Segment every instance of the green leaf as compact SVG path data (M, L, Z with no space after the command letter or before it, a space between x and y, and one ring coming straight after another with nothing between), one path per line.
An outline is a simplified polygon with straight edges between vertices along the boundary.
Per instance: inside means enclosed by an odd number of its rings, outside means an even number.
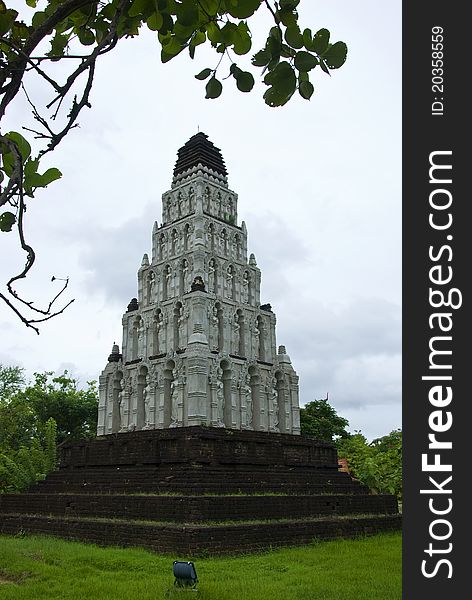
M303 38L303 42L307 50L313 50L313 38L312 33L310 29L306 28L303 32L302 36Z
M61 57L64 53L65 48L69 41L69 35L65 34L56 33L54 37L52 38L51 43L51 48L47 55L48 56L56 56Z
M220 33L220 37L219 41L227 45L232 45L235 40L237 32L237 25L231 22L227 22L221 30Z
M35 12L32 18L32 26L36 29L41 26L44 21L46 20L47 16L46 12L42 11L38 11L36 12Z
M213 76L208 82L206 86L206 94L205 98L209 99L213 99L219 97L222 92L222 85L220 81Z
M238 24L237 28L233 37L233 48L234 52L238 55L243 55L248 53L251 48L252 43L248 28L246 23L242 22Z
M178 22L185 26L190 26L196 24L198 21L198 10L197 3L193 0L185 0L180 4L176 5L176 10L175 10Z
M271 71L267 73L264 79L264 83L271 86L264 94L264 99L267 104L272 107L284 105L290 98L296 89L297 83L295 72L289 63L285 61L282 61Z
M277 41L279 45L279 47L282 42L282 35L280 29L275 26L271 28L269 32L269 36L268 40L269 42L269 39L273 39Z
M320 66L323 71L327 74L331 76L328 66L327 66L325 61L322 57L320 60Z
M195 75L195 79L196 78L200 80L204 80L209 77L209 76L212 72L212 69L208 68L204 68L199 74Z
M92 30L88 28L82 27L78 30L77 34L80 42L84 45L91 45L95 43L95 36Z
M207 36L210 41L214 44L219 43L221 40L221 32L219 27L216 22L210 21L206 26Z
M15 142L21 155L23 164L27 160L31 153L31 147L28 141L20 134L16 132L10 132L5 135L5 137Z
M195 32L190 42L189 47L189 54L192 59L194 58L196 46L203 44L206 40L206 35L204 32L198 31L196 32Z
M29 29L27 25L23 23L16 23L18 22L14 23L12 28L11 33L12 38L16 41L21 40L26 40L29 36Z
M281 49L281 54L280 52L281 57L288 58L294 58L298 52L286 44L282 44Z
M291 9L287 8L280 8L276 13L277 16L281 23L287 27L296 25L298 14Z
M274 107L283 106L290 98L292 94L288 95L284 93L275 87L271 87L264 93L263 97L267 105Z
M344 63L346 59L347 55L347 45L343 42L337 42L329 47L324 54L323 57L325 59L327 66L331 69L336 69L341 67Z
M288 90L292 89L294 81L296 84L296 78L294 70L288 62L282 61L272 70L267 73L264 79L264 83L268 85L276 85L281 88Z
M37 172L39 161L38 159L34 160L29 159L25 164L24 169L24 176L25 180L33 174Z
M313 51L318 54L322 54L328 47L329 40L330 36L330 32L326 29L320 29L315 35L313 39Z
M166 13L162 13L163 19L163 24L159 32L164 35L165 35L172 32L173 31L174 23L171 16L170 15Z
M285 39L287 43L290 46L296 49L303 48L303 37L298 26L291 26L286 29L285 34Z
M233 4L227 3L227 10L230 15L237 18L241 19L245 19L253 15L259 7L261 3L261 0L238 0L238 2Z
M314 92L314 88L311 82L307 81L302 81L299 86L299 92L301 96L305 99L309 100Z
M29 7L34 8L36 7L37 3L37 1L35 0L26 0L26 3Z
M153 0L134 0L130 7L127 14L131 17L137 16L141 14L147 16L155 10L156 6Z
M24 179L23 183L24 191L26 195L32 196L32 186L33 188L32 182L37 174L37 171L39 163L39 159L33 160L29 159L25 164L23 173L24 175Z
M309 81L309 76L307 72L299 72L298 81L300 82L305 81Z
M263 49L255 54L252 59L252 63L254 66L261 67L267 65L270 61L272 57L272 55L267 49Z
M163 63L167 62L179 54L183 48L182 44L174 37L171 37L169 41L163 48L161 54L161 59Z
M281 8L287 8L293 10L298 6L300 0L279 0L279 4Z
M316 67L319 63L318 59L313 55L305 51L300 51L295 55L294 65L296 69L302 72L307 72Z
M149 29L153 31L157 31L160 30L163 25L163 17L161 13L159 12L155 12L149 16L146 22L147 25Z
M0 215L0 230L4 232L9 232L13 229L12 228L16 221L16 218L14 214L8 211Z
M217 13L221 3L221 0L199 0L199 5L200 5L205 16L215 16Z
M40 185L36 185L36 187L45 187L54 181L62 177L62 172L58 169L53 167L48 169L41 176L40 174L41 181Z
M18 15L18 12L11 9L7 9L4 13L0 13L0 36L2 36L9 32L13 25L15 20Z
M97 43L99 43L108 35L109 31L109 24L105 21L101 20L97 20L94 24L93 27L95 31L95 35Z
M240 71L236 76L235 74L237 87L240 91L245 92L250 92L254 86L255 81L253 76L250 72Z

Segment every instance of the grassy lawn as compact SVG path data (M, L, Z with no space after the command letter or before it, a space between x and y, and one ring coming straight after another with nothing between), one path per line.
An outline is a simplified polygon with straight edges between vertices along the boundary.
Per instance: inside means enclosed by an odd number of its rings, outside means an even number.
M173 589L172 560L191 560L192 557L156 555L145 550L108 548L44 537L0 537L0 600L40 600L44 599L65 600L156 600L162 598L198 598L207 600L401 600L401 534L395 533L357 539L317 543L300 548L280 549L260 554L219 558L199 558L194 561L199 579L198 594Z

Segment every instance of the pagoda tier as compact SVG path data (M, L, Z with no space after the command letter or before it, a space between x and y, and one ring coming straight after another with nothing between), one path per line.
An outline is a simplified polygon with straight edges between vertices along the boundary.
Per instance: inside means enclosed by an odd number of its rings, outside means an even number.
M197 133L179 150L171 189L162 195L162 224L153 223L151 258L145 253L138 274L138 292L123 317L122 353L115 346L99 381L100 394L98 435L135 430L199 425L295 434L300 433L299 418L298 377L283 346L276 346L276 317L269 304L260 305L261 274L253 254L248 255L246 225L238 223L237 194L228 188L225 164L220 152L203 133Z

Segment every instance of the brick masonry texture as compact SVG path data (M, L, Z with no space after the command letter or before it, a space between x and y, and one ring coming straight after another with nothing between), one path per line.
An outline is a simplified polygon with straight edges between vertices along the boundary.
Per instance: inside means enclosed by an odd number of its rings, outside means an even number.
M0 532L5 533L41 533L106 545L141 546L160 552L221 553L247 552L275 546L306 544L314 538L326 539L400 529L401 525L396 498L386 495L374 495L344 472L338 471L337 455L335 447L303 436L190 427L125 433L63 446L59 468L24 494L0 495Z
M185 526L156 526L132 523L95 521L72 519L62 520L44 516L18 515L4 515L0 524L0 532L4 534L30 533L51 535L71 540L82 540L100 545L131 546L139 546L158 552L169 552L189 555L203 553L222 554L260 551L271 547L303 545L318 540L352 537L399 530L401 522L399 515L394 515L345 519L332 519L323 521L289 522L262 524L248 524L207 527Z

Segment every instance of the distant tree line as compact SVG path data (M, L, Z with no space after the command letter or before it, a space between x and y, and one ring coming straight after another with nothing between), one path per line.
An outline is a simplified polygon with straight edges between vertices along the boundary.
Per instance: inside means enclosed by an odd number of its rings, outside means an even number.
M334 443L337 447L339 458L346 459L351 475L366 485L375 493L395 494L401 500L402 494L402 431L398 429L369 443L364 435L359 430L352 434L347 431L348 420L338 415L335 409L331 406L327 398L307 403L301 410L301 430L303 434L312 436L320 440Z
M24 491L35 482L45 477L47 473L56 467L57 448L66 441L71 441L94 436L96 431L98 396L95 382L87 382L86 389L79 389L77 381L69 376L66 370L62 375L55 377L51 372L35 373L33 382L27 384L23 369L17 366L0 366L0 492Z

